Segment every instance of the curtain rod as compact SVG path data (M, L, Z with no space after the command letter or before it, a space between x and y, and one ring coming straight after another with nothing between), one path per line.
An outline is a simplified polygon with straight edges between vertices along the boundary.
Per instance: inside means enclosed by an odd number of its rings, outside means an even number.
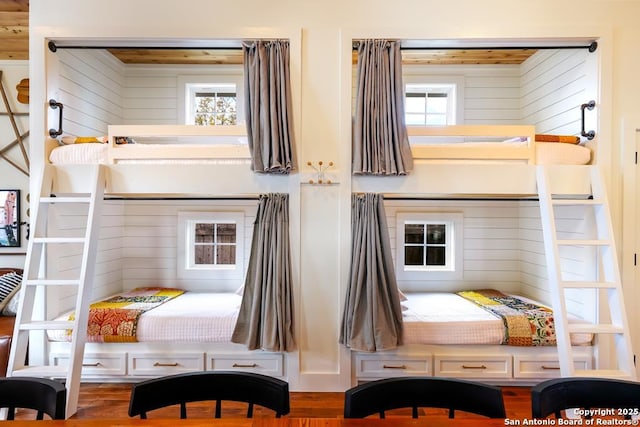
M121 49L144 50L242 50L242 46L128 46L116 45L112 46L106 45L65 45L59 46L53 41L48 41L48 47L51 52L55 52L59 49Z
M536 45L527 46L529 45L523 46L418 46L410 47L401 45L400 50L412 51L425 50L504 50L527 49L535 50L552 49L588 49L591 53L596 51L598 44L594 41L587 45L560 45L554 46L548 45L534 46ZM360 41L354 41L352 45L354 50L358 48Z
M121 200L128 201L126 200L143 201L174 201L172 200L183 201L217 200L222 201L257 201L261 198L257 195L255 196L227 197L222 196L200 197L187 197L183 196L169 197L152 196L148 197L134 196L130 197L126 196L105 196L103 200Z

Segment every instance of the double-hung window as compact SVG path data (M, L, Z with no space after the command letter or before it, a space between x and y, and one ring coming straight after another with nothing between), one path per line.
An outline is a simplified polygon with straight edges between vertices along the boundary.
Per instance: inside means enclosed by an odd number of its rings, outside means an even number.
M405 99L405 120L407 125L422 126L438 126L451 125L456 123L456 115L455 84L423 84L415 83L413 84L406 84Z
M178 86L184 107L179 109L181 122L188 125L199 125L203 126L220 125L237 125L244 122L244 109L242 71L239 69L227 74L199 76L195 75L178 76Z

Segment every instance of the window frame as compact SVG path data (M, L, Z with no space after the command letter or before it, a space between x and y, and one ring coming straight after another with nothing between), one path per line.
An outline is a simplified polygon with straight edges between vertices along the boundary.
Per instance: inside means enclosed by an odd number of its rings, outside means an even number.
M245 213L240 211L228 212L196 212L184 211L178 213L177 252L177 277L184 279L226 279L241 280L244 275L244 245ZM195 264L193 261L194 249L196 245L194 238L195 226L199 223L236 224L235 264Z
M225 85L234 84L236 89L236 112L237 116L236 123L239 125L245 123L244 94L244 88L243 73L241 68L236 69L228 68L223 74L207 75L181 75L177 77L178 99L178 117L179 123L190 125L195 125L194 120L195 115L193 99L196 92L200 90L205 86Z
M463 250L463 214L447 212L398 212L396 216L396 276L398 280L455 280L462 279L464 273ZM445 246L446 260L445 266L405 266L405 224L417 224L415 223L436 224L446 224L447 242L451 242Z
M465 80L463 76L435 76L424 74L420 74L419 70L413 70L411 74L407 74L403 76L404 94L405 104L409 86L419 86L432 87L441 91L445 90L449 93L448 112L447 117L452 119L452 123L446 123L449 125L464 124L464 90ZM422 93L415 90L414 93ZM437 92L435 89L433 92Z

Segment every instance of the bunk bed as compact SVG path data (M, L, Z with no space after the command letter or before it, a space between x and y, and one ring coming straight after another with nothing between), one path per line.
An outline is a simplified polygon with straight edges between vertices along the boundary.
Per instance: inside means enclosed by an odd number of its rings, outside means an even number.
M379 193L398 199L447 199L536 200L538 196L536 170L538 165L544 165L548 172L552 193L585 199L591 196L589 169L593 161L592 151L577 138L557 138L551 135L537 135L533 126L448 126L444 127L407 127L415 167L409 175L380 178L373 176L353 176L352 192ZM560 376L559 352L555 345L509 345L505 338L506 320L471 302L463 299L455 292L436 290L425 292L401 292L403 333L401 345L394 349L365 351L352 350L352 379L354 383L388 377L418 375L469 378L497 384L533 384L543 379ZM575 334L570 337L575 367L580 370L592 369L594 361L593 334ZM491 283L482 285L474 282L469 289L463 285L456 291L473 291L485 287L491 288ZM551 301L539 302L525 296L515 295L519 299L548 308ZM588 323L577 315L569 317L569 322Z

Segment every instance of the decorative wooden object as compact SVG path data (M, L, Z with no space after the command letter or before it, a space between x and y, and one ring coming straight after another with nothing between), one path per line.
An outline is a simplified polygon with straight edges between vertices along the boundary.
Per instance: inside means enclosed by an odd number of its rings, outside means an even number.
M333 167L334 163L330 161L327 165L322 161L318 161L317 166L312 163L314 162L307 161L307 165L313 168L316 172L316 179L310 179L308 184L330 184L333 182L329 179L325 179L325 171L330 168Z
M28 136L29 131L22 133L19 131L15 116L20 115L27 114L29 113L14 113L11 109L4 86L2 79L2 72L0 69L0 93L2 96L6 112L0 114L8 116L15 135L15 139L4 147L0 148L0 157L17 169L29 177L29 159L27 150L24 144L24 139ZM14 161L5 154L16 145L20 148L24 162L24 166ZM28 97L28 91L27 93L27 99Z

